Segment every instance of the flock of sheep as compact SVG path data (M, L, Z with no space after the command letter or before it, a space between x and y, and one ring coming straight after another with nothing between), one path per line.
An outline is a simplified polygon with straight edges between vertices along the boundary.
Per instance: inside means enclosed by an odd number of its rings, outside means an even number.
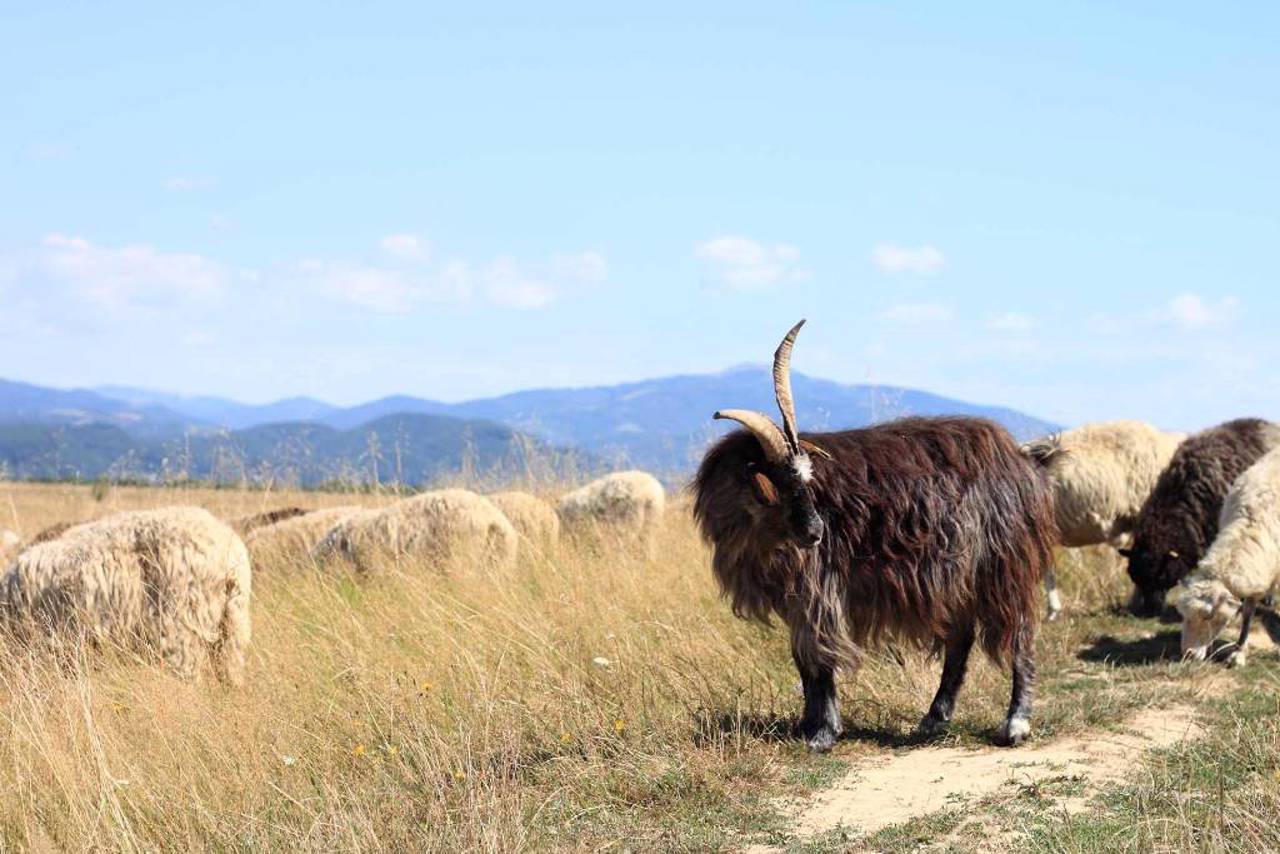
M1016 746L1030 733L1038 591L1043 583L1049 620L1063 609L1053 570L1054 547L1115 546L1135 585L1130 607L1137 614L1159 613L1171 589L1183 620L1183 652L1203 660L1228 622L1240 614L1243 628L1228 662L1243 664L1251 617L1280 581L1280 425L1256 419L1235 420L1190 436L1172 435L1133 420L1088 425L1019 446L1002 427L980 418L907 418L859 430L801 434L797 428L788 367L799 323L774 353L774 385L783 425L760 412L726 409L714 415L743 425L709 449L692 484L694 518L712 549L712 570L737 615L766 621L776 614L787 626L805 697L799 731L812 750L829 750L842 730L835 686L836 671L855 669L866 646L887 635L943 653L943 679L919 729L932 735L949 725L973 645L1012 670L1012 697L998 741ZM0 621L15 637L38 636L70 645L109 643L146 649L184 677L196 677L209 661L220 678L238 685L244 678L253 569L269 552L341 565L363 575L403 558L509 565L523 548L550 549L561 536L618 535L649 546L666 504L662 485L646 472L624 472L606 476L563 496L555 507L525 493L478 494L457 488L426 492L380 508L280 509L228 523L192 506L124 513L73 526L59 525L26 542L0 531Z
M485 496L457 488L427 492L375 509L353 506L309 511L291 507L230 521L219 520L204 509L183 506L116 514L78 525L58 524L25 542L11 531L0 531L0 560L8 565L0 579L0 620L15 639L44 639L63 644L110 644L155 655L181 677L196 678L209 661L218 676L231 684L243 683L246 652L251 638L250 605L253 568L268 553L313 560L321 564L340 563L361 574L377 570L382 559L417 558L439 563L461 560L499 566L513 563L520 548L553 548L563 529L573 538L609 538L648 547L664 511L665 495L659 480L644 472L630 471L605 476L563 496L556 508L530 493L508 492Z

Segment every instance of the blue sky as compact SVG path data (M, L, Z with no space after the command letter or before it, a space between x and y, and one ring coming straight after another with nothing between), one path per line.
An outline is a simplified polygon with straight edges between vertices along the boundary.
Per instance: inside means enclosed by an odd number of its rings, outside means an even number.
M841 381L898 383L1070 422L1126 416L1189 429L1248 413L1280 418L1280 294L1280 6L1264 3L737 4L649 4L630 14L610 4L213 4L196 12L171 4L4 4L0 20L0 376L62 386L120 383L257 401L303 393L345 404L395 392L454 400L534 386L598 384L765 360L794 318L808 317L796 369Z

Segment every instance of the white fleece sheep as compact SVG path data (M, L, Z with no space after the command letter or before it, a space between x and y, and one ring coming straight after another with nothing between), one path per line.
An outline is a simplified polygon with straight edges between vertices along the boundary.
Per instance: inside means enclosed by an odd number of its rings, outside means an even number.
M556 511L546 502L536 496L525 492L508 491L487 496L489 500L501 510L522 537L536 546L544 548L552 547L558 542L561 523Z
M314 549L313 554L319 560L344 559L361 572L375 571L383 561L395 561L408 556L423 557L442 562L462 561L499 566L510 564L516 556L519 536L512 524L494 504L482 496L463 489L447 489L420 494L380 509L363 511L335 525Z
M1185 656L1200 660L1207 656L1211 643L1237 613L1242 613L1242 627L1237 646L1228 660L1229 665L1244 665L1250 621L1258 602L1271 592L1280 580L1280 448L1266 454L1237 478L1226 496L1219 519L1219 533L1197 567L1183 580L1176 604L1183 617L1182 648Z
M252 530L244 540L256 562L286 558L305 558L336 525L358 514L365 512L366 508L355 506L340 506L312 511Z
M251 569L248 551L233 530L201 508L171 507L149 511L122 513L70 528L55 539L31 545L18 555L0 579L0 612L16 638L41 633L84 632L91 641L145 649L158 655L182 677L196 678L205 659L212 654L220 676L233 684L241 684L250 634Z
M637 539L649 545L664 512L665 504L665 492L660 482L652 475L642 471L623 471L604 476L564 495L558 504L558 512L567 532L578 536L611 533L616 536Z
M1133 523L1159 477L1186 435L1165 433L1144 422L1122 420L1084 425L1027 445L1028 452L1041 459L1054 492L1055 514L1062 545L1073 548L1104 544L1118 545ZM1054 574L1051 570L1045 577L1049 619L1054 619L1062 608Z

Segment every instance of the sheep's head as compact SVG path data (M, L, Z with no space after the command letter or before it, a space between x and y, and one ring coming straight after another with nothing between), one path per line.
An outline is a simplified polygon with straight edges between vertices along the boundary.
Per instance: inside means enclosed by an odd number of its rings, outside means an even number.
M741 457L727 462L735 469L726 473L736 486L737 500L750 518L755 538L776 548L791 546L806 549L816 547L824 535L824 523L816 507L811 483L813 476L813 456L829 457L825 451L799 437L789 375L790 355L798 332L804 323L803 319L787 333L774 355L773 374L776 397L783 423L781 428L765 414L748 410L727 409L715 412L714 418L734 420L746 427L757 441L761 454Z
M1189 580L1181 585L1176 605L1183 618L1181 647L1184 658L1203 660L1207 657L1212 642L1219 635L1226 625L1241 609L1242 603L1228 591L1224 585L1215 580Z
M1135 538L1131 548L1118 550L1128 561L1127 570L1136 588L1128 608L1137 616L1157 616L1163 611L1167 591L1179 582L1195 565L1196 557L1191 554L1192 546L1184 544L1179 548L1167 545L1175 539L1163 533L1155 537L1140 532Z

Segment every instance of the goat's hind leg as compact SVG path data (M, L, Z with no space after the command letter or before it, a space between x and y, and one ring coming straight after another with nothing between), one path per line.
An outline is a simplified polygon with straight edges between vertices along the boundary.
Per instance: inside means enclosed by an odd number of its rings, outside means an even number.
M1034 629L1029 622L1024 621L1015 639L1012 652L1012 694L1007 717L996 736L997 743L1007 746L1019 746L1031 732L1030 720L1035 676L1034 653Z
M917 727L917 734L932 736L945 732L952 718L956 698L965 678L969 656L974 640L974 632L972 627L968 627L947 640L945 646L943 669L939 687L928 711Z

